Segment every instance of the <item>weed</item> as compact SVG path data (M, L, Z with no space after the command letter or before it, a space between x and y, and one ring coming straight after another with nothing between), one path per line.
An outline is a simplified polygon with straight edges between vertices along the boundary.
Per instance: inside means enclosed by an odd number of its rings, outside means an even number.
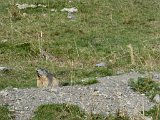
M153 108L150 110L145 112L145 115L148 116L152 116L153 120L159 120L160 118L160 104L156 105L155 104L154 108Z
M137 91L144 94L150 98L152 101L153 99L156 94L160 94L160 87L159 89L160 84L154 81L149 77L147 78L142 78L140 77L136 80L131 80L130 79L129 84L133 90ZM152 116L153 120L159 120L160 118L160 113L159 115L160 111L159 112L160 107L158 103L157 105L153 106L155 107L148 111L145 111L145 115L148 116Z
M90 120L100 120L104 119L104 117L99 115L94 115L90 116L87 114L77 106L73 105L65 104L52 104L50 105L42 105L39 107L38 108L33 119L31 120L45 120L43 119L52 120L61 120L59 119L68 120L85 120L83 119Z
M159 91L160 91L159 85L160 84L154 81L150 78L144 78L140 77L136 80L130 80L129 84L133 90L137 91L144 94L150 98L150 99L154 99L153 98L155 95L160 93Z
M9 111L6 107L2 106L0 106L0 119L3 120L11 120L10 116L10 112Z
M149 1L150 0L138 2L130 0L125 2L121 0L117 1L101 0L103 1L92 0L84 1L86 0L67 2L69 1L55 0L57 1L49 0L24 0L16 0L10 3L4 0L0 0L0 14L1 12L0 21L1 21L0 28L0 39L7 42L0 42L0 64L3 66L8 65L6 66L16 67L16 73L13 74L18 77L18 81L23 84L23 86L29 87L29 82L32 87L37 85L30 81L36 78L34 70L38 67L45 67L56 73L57 77L62 81L66 80L66 83L71 82L71 76L73 81L85 78L96 77L100 77L114 74L117 70L122 69L126 71L131 69L144 70L158 70L160 62L159 51L159 35L158 28L153 25L154 21L159 21L158 6L159 0ZM73 22L67 19L67 14L60 11L65 7L75 7L79 10L75 15L76 18ZM46 50L52 57L58 58L57 61L44 59L40 56L40 50ZM39 7L23 9L18 9L15 3L32 5L37 5L41 4L47 7ZM107 63L107 67L97 68L92 66L100 62L104 62ZM1 86L10 86L12 82L7 82L7 85L2 85L6 83L1 83ZM2 78L2 81L8 81L9 76ZM20 81L26 81L28 77L28 85ZM57 12L51 12L52 8L57 10ZM10 14L6 14L8 9ZM26 14L22 18L21 14ZM128 50L127 45L131 45ZM24 72L26 77L23 78ZM19 83L16 87L20 87ZM71 65L71 60L74 63ZM13 8L13 14L11 12ZM17 81L15 78L13 81Z
M81 109L77 106L76 105L64 104L49 104L47 105L43 105L39 106L37 110L35 111L35 115L32 120L41 120L45 119L50 120L58 120L62 119L65 120L85 120L83 119L88 120L130 120L128 119L130 118L125 115L121 115L120 112L117 112L117 114L113 115L110 114L110 115L106 117L102 115L94 114L93 113L89 114L86 113Z

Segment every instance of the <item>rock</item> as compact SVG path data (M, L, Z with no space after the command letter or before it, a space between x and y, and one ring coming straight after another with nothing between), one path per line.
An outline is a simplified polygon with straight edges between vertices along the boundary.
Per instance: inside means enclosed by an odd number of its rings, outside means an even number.
M145 115L144 120L153 120L152 117L147 117L149 116L146 117Z
M19 4L17 3L16 5L18 9L25 9L29 7L29 5L27 4Z
M122 93L121 92L117 92L118 97L119 96L122 96Z
M73 19L71 20L75 19L75 17L72 13L68 12L68 16L66 17L69 19Z
M46 5L38 4L39 5L29 4L31 5L24 3L25 4L21 4L17 3L16 5L18 9L22 9L33 8L41 7L46 8L47 6Z
M97 67L106 67L106 63L102 62L95 65Z
M38 4L38 7L41 7L46 8L47 6L46 5Z
M160 103L160 95L158 94L156 94L153 99L156 103Z
M7 96L8 94L9 93L5 90L4 90L0 92L3 96Z
M0 71L7 71L12 69L13 68L5 67L0 67Z
M18 90L18 88L13 88L13 90Z
M58 10L55 9L51 9L51 12L56 12Z
M73 13L78 12L78 9L74 7L72 8L64 8L60 11L63 12Z

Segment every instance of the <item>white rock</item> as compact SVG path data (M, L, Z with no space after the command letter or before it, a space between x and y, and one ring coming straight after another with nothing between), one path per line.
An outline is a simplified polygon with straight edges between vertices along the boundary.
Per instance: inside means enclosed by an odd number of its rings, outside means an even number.
M46 8L48 6L46 5L38 4L38 7L42 7Z
M55 9L51 9L51 12L57 12L57 10Z
M95 65L97 67L105 67L106 65L106 63L102 62Z
M70 19L75 19L75 17L72 13L68 12L68 14L67 18Z
M158 94L156 94L153 99L155 102L160 103L160 95Z
M68 12L73 13L78 12L78 9L74 7L72 8L64 8L60 11L63 12Z
M8 69L10 68L4 67L0 67L0 71L10 70Z
M34 8L38 7L37 6L32 4L30 5L29 6L29 7Z
M152 117L146 117L145 115L144 120L153 120Z
M13 88L13 90L18 90L18 88Z
M8 94L9 93L5 90L4 90L0 92L2 95L7 96Z
M18 9L25 9L29 7L29 5L27 4L18 4L17 2L16 7L17 5Z

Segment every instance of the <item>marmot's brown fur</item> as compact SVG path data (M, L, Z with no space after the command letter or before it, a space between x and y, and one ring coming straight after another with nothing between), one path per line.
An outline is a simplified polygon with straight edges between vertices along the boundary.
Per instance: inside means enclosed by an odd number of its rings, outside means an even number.
M37 87L57 87L61 84L59 84L59 80L58 80L53 76L54 75L50 73L45 69L40 69L42 68L39 69L35 72L37 72Z

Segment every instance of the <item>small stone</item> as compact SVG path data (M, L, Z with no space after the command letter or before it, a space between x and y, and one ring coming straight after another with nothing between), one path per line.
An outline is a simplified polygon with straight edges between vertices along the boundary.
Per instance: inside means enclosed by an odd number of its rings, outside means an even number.
M58 10L55 9L51 9L51 12L56 12Z
M95 91L91 94L94 96L98 96L99 95L99 91L97 91L99 90Z
M152 117L148 117L150 116L146 117L145 115L144 120L153 120Z
M117 92L118 97L119 96L122 96L122 93L121 92Z
M64 8L60 11L63 12L68 12L73 13L78 12L78 9L74 7L72 8Z
M24 114L24 111L20 111L20 114Z
M5 96L9 95L8 94L8 92L4 90L5 91L1 91L0 93Z
M0 71L7 71L12 69L13 68L5 67L0 67Z
M102 62L95 65L97 67L106 67L106 63Z
M25 9L29 7L29 5L27 4L19 4L17 3L16 5L18 9Z
M12 89L17 91L18 89L19 88L14 88Z
M71 20L75 19L75 17L72 13L68 12L68 16L66 17L69 19L73 19Z
M118 99L121 99L121 96L118 96Z
M160 95L158 94L156 94L153 99L156 103L160 103Z
M38 7L37 6L33 4L32 4L28 7L34 8Z
M30 109L28 108L30 107L25 107L26 110Z
M128 105L132 104L128 101L127 104Z

